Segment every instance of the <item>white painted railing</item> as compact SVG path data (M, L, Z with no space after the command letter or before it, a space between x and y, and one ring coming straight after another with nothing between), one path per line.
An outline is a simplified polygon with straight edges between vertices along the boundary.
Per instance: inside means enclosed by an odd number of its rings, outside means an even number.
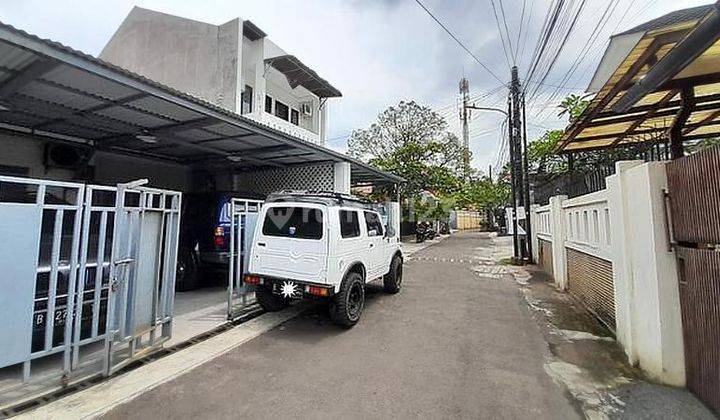
M533 210L536 216L536 226L534 226L536 235L541 239L548 241L552 241L553 233L551 218L551 208L549 204L548 205L537 207Z
M565 246L609 261L611 261L610 214L607 197L607 189L566 200L562 203L563 219L565 226Z
M296 125L270 114L264 114L263 117L262 123L268 126L291 135L299 138L303 140L317 144L321 144L320 137L319 135L299 126Z

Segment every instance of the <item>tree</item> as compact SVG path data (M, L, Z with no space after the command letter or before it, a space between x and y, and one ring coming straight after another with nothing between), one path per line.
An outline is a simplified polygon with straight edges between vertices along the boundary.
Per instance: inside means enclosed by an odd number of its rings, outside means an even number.
M555 149L565 130L548 130L540 137L530 142L527 151L529 172L535 175L536 179L550 177L567 172L568 167L566 159L563 156L556 154ZM582 115L590 102L579 95L571 94L565 98L558 106L561 110L557 116L567 115L568 119L571 123ZM585 159L579 161L579 165L584 166ZM598 164L591 159L590 165Z
M569 121L572 122L579 118L581 114L582 114L590 103L591 102L576 94L571 94L564 99L559 105L561 111L558 116L568 115Z
M407 102L402 101L396 106L390 107L380 114L377 121L368 128L353 131L348 143L348 154L365 161L379 168L401 176L407 180L405 191L412 196L424 190L442 193L450 193L459 189L463 158L465 150L456 136L447 131L447 122L439 115L427 107L420 105L413 101Z
M529 143L527 151L529 172L537 174L559 173L567 171L567 162L563 157L555 153L555 147L563 134L563 130L549 130L544 133L543 136Z

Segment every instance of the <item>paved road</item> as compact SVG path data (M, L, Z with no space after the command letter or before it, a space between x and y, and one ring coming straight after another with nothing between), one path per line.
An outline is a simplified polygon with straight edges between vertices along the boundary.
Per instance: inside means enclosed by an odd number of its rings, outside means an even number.
M545 374L543 366L548 349L538 326L522 299L515 284L508 278L480 277L468 260L492 255L492 240L479 234L454 235L437 245L418 252L406 265L404 290L398 295L383 295L378 287L369 290L366 310L360 323L350 331L333 326L322 310L307 313L213 361L108 412L107 418L339 418L458 418L578 418L579 414L566 395Z

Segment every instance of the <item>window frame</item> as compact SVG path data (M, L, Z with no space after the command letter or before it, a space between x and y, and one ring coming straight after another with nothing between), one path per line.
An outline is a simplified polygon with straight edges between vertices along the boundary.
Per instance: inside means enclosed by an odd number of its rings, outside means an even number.
M274 100L271 96L266 94L265 97L265 112L269 114L273 114L273 110L274 106L273 107Z
M274 115L278 118L282 119L286 121L289 121L290 115L290 106L278 100L275 100L274 109ZM285 116L279 115L279 108L284 108L287 113L287 115Z
M254 93L252 87L246 84L242 93L241 94L241 114L248 114L253 112L253 97ZM248 106L247 110L244 109L246 103Z
M299 112L298 110L294 108L290 108L290 122L295 125L298 126L299 126Z
M382 220L380 216L377 212L366 210L363 211L363 216L365 220L366 231L367 237L380 237L384 236L384 228L382 224ZM377 223L377 227L380 229L376 229L371 226L367 216L369 214L374 216ZM368 233L374 228L378 234L372 236Z
M340 235L341 239L353 239L361 237L360 217L358 210L340 209L339 208L338 213L340 229ZM350 213L355 215L354 223L356 224L354 234L346 236L343 232L343 225L344 227L343 221L345 217L343 213L351 214Z
M271 238L320 241L324 239L325 235L325 231L326 215L322 208L305 206L288 205L288 206L269 207L265 213L262 221L261 232L263 236ZM321 221L319 221L320 227L319 231L321 236L315 237L303 237L287 234L274 234L266 232L266 221L267 221L271 211L284 208L287 209L298 209L302 211L309 211L319 212ZM289 217L285 224L281 227L277 227L280 232L290 221Z

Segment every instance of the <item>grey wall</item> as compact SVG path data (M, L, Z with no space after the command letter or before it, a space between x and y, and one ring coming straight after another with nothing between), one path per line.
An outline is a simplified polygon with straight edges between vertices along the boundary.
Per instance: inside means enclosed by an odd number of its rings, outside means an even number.
M101 59L211 102L232 111L238 110L241 57L242 22L237 18L219 26L195 21L141 8L135 6L100 54Z
M44 149L44 142L36 140L29 136L6 134L0 132L0 165L19 167L28 169L27 176L33 178L39 178L52 179L62 181L69 181L74 179L75 175L75 171L55 168L45 168L43 161Z
M112 185L148 177L150 186L183 191L188 191L192 185L191 171L189 167L182 165L104 152L96 152L90 161L90 165L94 166L94 174L93 179L82 179L82 171L45 167L43 158L45 142L40 139L22 135L0 134L0 165L20 167L28 169L27 177L65 181L84 181L106 185Z
M100 152L96 152L92 160L95 170L93 182L108 185L132 181L143 178L148 178L149 186L160 188L182 191L188 191L191 186L191 172L188 166L146 159Z

